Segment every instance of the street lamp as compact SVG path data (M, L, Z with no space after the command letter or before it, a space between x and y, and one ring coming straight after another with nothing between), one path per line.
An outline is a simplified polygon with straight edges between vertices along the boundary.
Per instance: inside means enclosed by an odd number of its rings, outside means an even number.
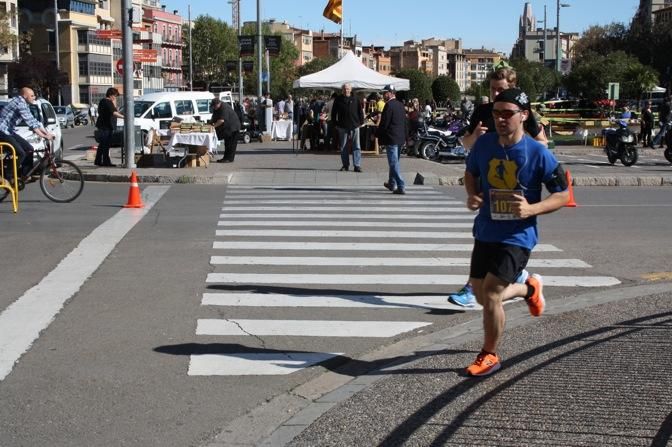
M572 5L564 3L560 3L560 0L556 0L557 9L556 30L556 71L560 73L561 67L560 42L560 11L561 7L569 7Z
M537 20L538 24L543 22L543 40L542 51L543 57L542 62L545 66L545 62L547 55L547 7L548 6L544 5L544 17L543 21L539 20Z

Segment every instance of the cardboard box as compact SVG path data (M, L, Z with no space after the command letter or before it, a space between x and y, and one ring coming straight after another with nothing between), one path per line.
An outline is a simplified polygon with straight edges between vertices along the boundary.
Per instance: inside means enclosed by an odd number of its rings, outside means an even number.
M210 162L210 156L207 152L205 155L200 156L196 154L190 154L185 162L185 167L189 167L193 168L198 167L205 167L207 168Z

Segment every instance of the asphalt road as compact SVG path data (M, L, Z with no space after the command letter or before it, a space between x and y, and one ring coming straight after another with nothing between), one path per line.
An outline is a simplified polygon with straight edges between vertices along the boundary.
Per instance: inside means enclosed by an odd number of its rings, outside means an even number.
M375 365L354 361L372 350L413 336L435 332L474 318L474 314L443 306L359 307L219 306L202 304L204 293L243 293L356 296L360 294L439 297L458 286L435 284L393 284L399 275L466 275L467 267L407 266L350 266L214 265L210 256L227 255L237 256L386 257L433 256L426 252L377 252L325 249L312 251L276 252L266 249L214 250L214 242L348 242L363 243L371 240L347 236L325 239L304 232L317 229L310 221L332 222L332 230L355 230L347 225L350 209L327 219L315 215L292 227L306 236L225 234L227 228L243 231L257 228L252 225L219 225L221 208L250 192L220 185L172 185L166 190L153 207L122 235L116 226L98 227L116 216L126 198L128 185L87 183L83 195L72 204L54 204L44 198L36 185L30 185L22 198L20 214L12 215L5 203L0 209L3 285L0 303L3 312L61 263L69 253L80 246L82 257L109 250L102 262L56 315L0 384L0 439L3 446L46 445L76 445L183 446L204 444L230 421L332 368L351 362L350 374L359 374ZM537 254L532 259L579 259L592 267L562 269L561 275L616 277L621 283L614 288L672 277L665 243L672 210L669 188L601 188L593 187L574 190L579 207L541 217L541 241L563 251ZM194 356L246 353L278 355L289 351L298 356L306 352L341 353L327 363L281 375L189 375ZM323 321L386 322L418 322L429 325L386 337L336 337L325 331L319 336L258 334L242 325L251 320ZM287 276L296 274L341 275L342 283L306 284L236 283L235 276L250 273ZM198 334L198 328L203 320L220 320L240 324L243 332L231 335ZM395 238L394 243L432 242L420 227L387 228L383 218L377 230L407 232ZM334 191L327 194L349 194L364 201L363 210L390 196L365 189L358 191ZM548 305L586 289L571 286L547 288ZM101 231L120 236L116 246L106 247L104 243L85 245L84 237ZM461 188L426 188L439 201L464 200ZM351 281L350 276L386 275L389 284L364 284ZM284 219L251 215L244 220L270 224ZM230 274L233 280L207 282L210 274ZM557 275L556 269L541 269L545 275ZM446 228L440 231L470 231ZM408 194L409 201L419 197Z

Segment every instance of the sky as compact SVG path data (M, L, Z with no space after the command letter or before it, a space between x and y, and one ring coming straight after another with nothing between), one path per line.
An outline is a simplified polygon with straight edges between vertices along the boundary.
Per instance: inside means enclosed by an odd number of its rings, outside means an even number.
M344 28L345 35L354 35L366 46L372 44L385 46L400 45L406 40L420 40L433 37L440 38L462 38L463 48L487 48L509 54L518 36L518 23L526 1L509 0L343 0ZM561 3L572 5L560 9L560 28L562 32L581 32L593 25L604 25L614 22L629 23L639 4L639 0L562 0ZM260 0L262 20L287 21L290 25L315 31L339 32L340 26L321 16L328 0ZM192 20L201 15L208 15L232 23L232 13L230 0L162 0L168 11L178 10L180 15L187 19L190 4ZM532 12L541 23L537 25L543 29L544 5L547 9L547 25L549 29L556 27L556 0L531 0ZM240 0L241 21L256 21L257 11L257 0Z

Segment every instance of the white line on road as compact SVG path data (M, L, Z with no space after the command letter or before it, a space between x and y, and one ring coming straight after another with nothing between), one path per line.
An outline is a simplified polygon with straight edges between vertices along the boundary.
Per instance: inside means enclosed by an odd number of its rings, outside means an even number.
M430 212L434 213L449 212L465 213L472 214L472 212L463 207L445 207L441 206L427 207L411 207L401 204L396 207L382 207L369 205L340 207L340 206L329 207L309 206L227 206L222 208L222 212L235 211L273 211L277 212L282 211L331 211L336 212L347 211L353 213L358 213L363 211L370 212L390 211L405 212Z
M211 256L210 265L262 265L285 266L399 266L426 267L459 267L470 266L471 258L449 258L441 257L421 258L417 257L411 258L355 257L297 257L235 256ZM590 265L578 259L531 259L526 266L530 268L590 268Z
M281 227L285 226L292 227L299 227L303 226L314 227L350 227L379 228L383 229L388 228L436 228L446 229L463 228L473 228L473 222L415 222L411 223L407 222L397 222L349 221L345 222L333 221L298 220L284 221L277 220L269 221L260 220L258 221L240 221L228 220L218 221L218 226L231 227L237 226L254 227Z
M364 243L334 242L330 243L314 242L277 242L235 241L216 241L212 244L214 249L247 250L337 250L360 251L412 251L421 252L432 251L436 252L447 251L458 251L471 252L474 244L417 244L395 243ZM534 248L533 252L560 252L562 250L552 245L544 244L539 244Z
M252 203L256 206L281 205L285 204L302 205L327 205L331 204L340 205L367 205L371 206L384 205L402 205L406 206L425 205L463 205L464 202L452 200L395 200L377 199L373 200L341 199L328 200L330 199L314 200L305 199L299 200L280 200L268 199L260 200L249 199L245 200L224 200L223 203L227 205L248 205Z
M389 198L391 193L382 187L378 194L372 191L364 191L357 193L338 191L333 192L329 191L317 191L310 193L296 193L278 192L264 193L266 192L252 194L244 193L235 193L227 192L225 198L228 199L265 199L269 200L282 199L313 199L317 198L322 199L326 198L339 199L362 199ZM443 199L441 198L455 199L439 191L418 191L401 198L396 199L404 200L405 198L412 199L418 198L425 199Z
M274 185L262 186L240 185L227 185L227 195L229 191L240 191L244 190L282 192L288 192L295 191L299 192L328 190L329 191L351 191L380 190L382 185L381 186L371 185L357 185L353 186L343 185L322 185L318 186L312 185L303 186L291 185ZM414 185L411 187L413 191L420 190L425 190L436 191L432 186L426 186Z
M255 293L204 293L202 299L201 305L241 307L312 307L339 308L410 308L463 310L481 310L480 305L470 308L466 308L448 303L446 295L412 295L408 296L386 295L357 294L347 295L299 295ZM517 300L507 300L507 304Z
M343 353L299 352L290 352L254 353L233 353L211 354L191 355L188 372L188 376L230 376L253 375L286 375L325 361L342 354Z
M198 319L197 324L196 335L236 336L298 336L321 337L357 337L378 338L391 337L432 324L428 322L384 321L348 321L326 320L261 320L231 319L227 320L219 319Z
M321 285L332 284L341 286L346 285L463 285L465 281L465 275L425 275L419 274L415 275L385 274L298 274L276 273L208 273L206 283L237 284L264 284ZM618 278L605 276L555 276L543 275L544 286L575 287L604 287L620 284Z
M338 222L337 218L341 217L349 222L352 219L378 219L382 220L386 219L407 220L423 221L428 220L434 221L451 220L473 220L477 214L472 213L433 215L403 214L364 214L360 213L356 214L329 214L309 213L305 214L301 213L227 213L225 214L220 214L219 218L230 220L238 218L253 218L266 219L289 218L300 218L307 219L328 218L335 222ZM412 226L412 223L405 223L405 225ZM380 221L375 224L380 224Z
M379 231L333 230L324 231L318 230L281 230L267 229L263 230L247 229L225 229L223 230L216 230L216 236L245 236L268 237L306 237L327 238L331 237L338 238L342 237L365 238L398 238L421 239L447 239L452 238L473 239L472 232L429 232L391 231L377 230Z
M0 382L10 373L15 363L31 346L38 337L41 331L47 328L64 305L81 287L100 265L123 237L140 221L169 188L169 186L151 186L144 189L143 194L144 209L123 209L95 229L46 276L36 285L27 291L0 314Z

